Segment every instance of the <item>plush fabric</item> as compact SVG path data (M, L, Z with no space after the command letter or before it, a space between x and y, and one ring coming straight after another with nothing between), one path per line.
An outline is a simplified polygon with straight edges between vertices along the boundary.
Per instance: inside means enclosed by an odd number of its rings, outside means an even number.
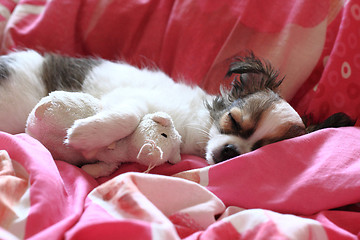
M134 164L125 164L109 177L93 179L79 168L53 158L46 148L37 141L25 134L13 135L0 132L0 239L250 239L356 239L360 237L360 168L359 127L336 128L328 129L269 145L217 165L208 166L204 159L189 155L182 155L182 161L176 165L165 164L155 168L149 174L143 173L147 168ZM73 56L97 56L112 60L125 60L135 65L157 67L178 81L183 81L201 86L210 93L217 93L221 84L228 85L231 80L224 77L232 57L250 50L271 62L286 77L280 92L301 115L310 115L314 122L321 121L333 113L343 111L356 120L360 116L360 88L359 77L360 59L360 4L359 0L340 1L334 0L306 1L284 0L234 0L212 1L172 0L123 0L119 1L27 0L0 0L0 28L1 54L15 49L30 48L43 52L51 51Z

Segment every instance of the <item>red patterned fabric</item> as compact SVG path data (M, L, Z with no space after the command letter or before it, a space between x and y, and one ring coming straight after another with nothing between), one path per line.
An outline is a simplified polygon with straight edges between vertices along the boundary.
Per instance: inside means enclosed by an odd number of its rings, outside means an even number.
M0 2L3 13L0 25L3 30L1 49L3 53L13 49L30 48L44 52L51 51L74 56L98 56L113 60L124 60L139 66L154 66L158 67L177 80L182 80L199 85L212 93L217 92L221 84L229 85L230 79L224 78L231 57L242 54L249 50L270 61L286 78L282 86L282 94L301 114L312 115L315 121L320 121L337 111L344 111L354 118L359 116L359 94L360 89L358 83L360 63L360 50L358 25L360 20L360 3L355 0L344 2L331 0L313 1L290 1L278 0L270 2L260 0L222 1L170 1L166 0L150 1L75 1L66 0L44 1L26 0L15 4L11 1L4 0Z

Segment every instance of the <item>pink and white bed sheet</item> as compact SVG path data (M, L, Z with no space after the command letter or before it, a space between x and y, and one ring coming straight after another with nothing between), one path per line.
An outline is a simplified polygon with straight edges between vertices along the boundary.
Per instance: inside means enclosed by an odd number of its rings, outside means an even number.
M360 235L360 215L358 202L360 198L360 163L359 159L360 145L353 145L360 133L360 129L354 128L329 129L264 147L260 150L214 166L207 166L203 160L190 156L183 156L183 162L176 165L165 165L153 170L152 174L141 173L143 167L132 163L125 165L127 173L119 174L125 169L119 169L113 176L95 181L78 168L61 161L54 161L49 152L37 141L24 134L14 136L5 133L0 135L0 147L8 149L0 152L1 159L0 172L0 201L1 239L190 239L357 239Z
M52 158L49 152L38 142L25 134L15 135L0 133L0 239L308 239L360 239L360 129L355 127L336 129L328 129L297 138L269 145L250 153L211 167L201 158L184 155L181 163L174 165L164 164L145 174L146 167L134 164L125 164L110 177L94 180L76 167ZM194 1L190 0L124 0L120 1L26 0L0 0L0 36L2 54L17 48L32 48L42 52L51 51L74 56L98 56L113 60L123 59L138 66L149 65L157 66L171 76L200 86L211 92L217 92L220 84L228 84L230 80L223 77L230 58L249 49L272 62L286 78L281 90L283 95L301 114L311 115L314 121L319 121L338 111L344 111L355 119L360 117L360 0L341 1L335 0L306 1L284 0L265 1L259 0Z

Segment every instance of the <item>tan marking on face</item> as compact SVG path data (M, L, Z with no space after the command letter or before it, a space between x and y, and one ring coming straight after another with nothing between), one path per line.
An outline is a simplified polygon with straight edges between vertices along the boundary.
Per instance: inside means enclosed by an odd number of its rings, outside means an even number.
M220 125L221 131L223 131L225 133L231 133L233 130L233 126L232 126L233 124L229 115L228 116L228 112L226 112L220 119L219 123Z
M254 131L256 126L256 122L252 119L252 115L248 113L243 109L241 109L237 107L233 107L229 112L224 113L222 117L220 119L220 126L221 132L225 133L226 134L230 134L242 136L244 138L248 138Z
M237 107L233 107L230 111L230 113L235 121L239 123L241 123L243 120L243 115L242 111L238 108Z
M236 107L235 107L231 109L230 112L235 121L239 124L244 131L251 129L255 127L255 123L252 118L250 114L245 112L245 111L240 109Z

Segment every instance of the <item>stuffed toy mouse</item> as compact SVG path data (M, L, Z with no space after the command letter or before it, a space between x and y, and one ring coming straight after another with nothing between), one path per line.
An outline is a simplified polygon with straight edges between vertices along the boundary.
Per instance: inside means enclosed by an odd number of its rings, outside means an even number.
M104 148L100 148L90 159L77 150L64 143L67 133L67 129L71 127L76 120L89 117L97 113L102 107L99 99L85 93L75 92L55 91L46 96L37 104L28 117L26 127L26 132L31 136L39 140L51 153L54 159L62 160L81 167L85 171L95 178L103 176L108 176L116 170L122 162L137 162L150 168L157 166L166 162L175 163L181 161L180 152L181 137L175 128L172 120L170 116L163 112L157 112L145 115L141 120L134 132L128 136L115 142Z

